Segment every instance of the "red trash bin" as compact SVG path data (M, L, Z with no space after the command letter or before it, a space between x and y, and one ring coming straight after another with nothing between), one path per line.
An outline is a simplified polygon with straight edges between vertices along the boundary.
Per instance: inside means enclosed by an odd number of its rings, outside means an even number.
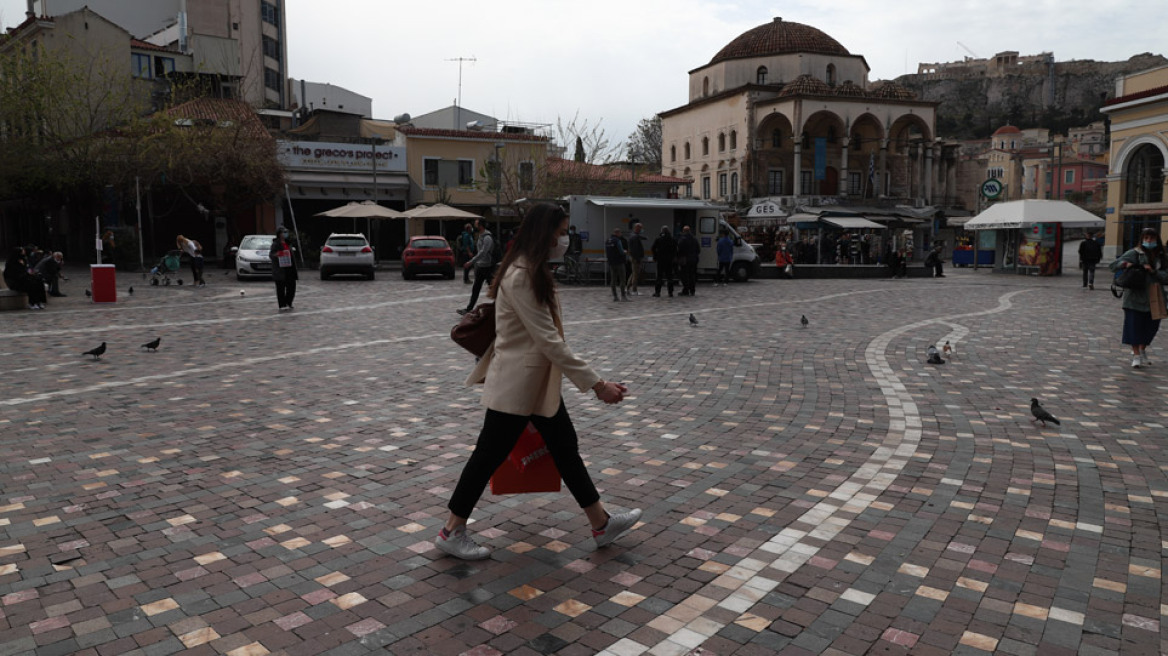
M115 264L92 264L91 271L92 301L96 303L116 303L116 285Z

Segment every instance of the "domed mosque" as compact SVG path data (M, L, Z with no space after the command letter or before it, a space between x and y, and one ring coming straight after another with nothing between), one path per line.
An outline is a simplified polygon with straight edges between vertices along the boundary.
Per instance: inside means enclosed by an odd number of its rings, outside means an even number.
M778 18L738 35L703 65L689 72L689 100L685 105L662 112L663 174L691 179L689 196L731 204L762 197L786 198L788 207L827 198L827 202L861 204L877 198L901 200L910 204L930 204L932 196L950 195L957 178L950 161L939 161L940 148L934 140L937 103L918 100L911 90L890 81L868 83L869 67L863 56L851 53L843 44L815 27Z

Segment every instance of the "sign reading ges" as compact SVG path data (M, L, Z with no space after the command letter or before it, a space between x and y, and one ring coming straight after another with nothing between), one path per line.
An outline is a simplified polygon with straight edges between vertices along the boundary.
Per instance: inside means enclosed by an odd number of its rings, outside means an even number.
M372 173L375 160L377 172L405 172L407 166L404 147L380 146L375 147L370 144L355 144L320 142L301 142L279 141L279 159L285 168Z
M988 199L996 199L1001 195L1004 190L1004 186L1001 181L995 178L985 180L981 187L981 192L984 197Z

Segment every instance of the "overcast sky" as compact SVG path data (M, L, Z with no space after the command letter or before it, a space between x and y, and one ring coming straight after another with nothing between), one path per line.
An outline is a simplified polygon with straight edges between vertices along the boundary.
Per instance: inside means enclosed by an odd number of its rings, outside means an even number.
M625 140L640 119L687 102L687 71L707 63L718 50L743 32L778 17L820 28L854 54L863 55L871 68L870 81L916 71L917 63L959 60L969 54L958 42L982 58L1007 49L1030 55L1051 50L1059 62L1071 59L1122 60L1142 52L1168 52L1168 17L1159 0L1030 0L1020 3L961 0L800 0L787 2L684 0L498 0L473 2L461 0L286 0L289 67L291 77L335 84L373 98L374 116L387 119L405 111L417 115L450 105L458 95L459 64L448 59L476 58L462 64L462 106L504 119L546 124L575 116L601 126L614 142ZM0 0L0 22L9 27L23 19L24 0Z

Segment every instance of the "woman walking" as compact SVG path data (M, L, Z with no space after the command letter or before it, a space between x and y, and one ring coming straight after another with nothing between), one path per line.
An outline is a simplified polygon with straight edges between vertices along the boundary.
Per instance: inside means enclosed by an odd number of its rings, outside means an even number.
M631 529L642 515L639 509L613 515L608 514L578 452L577 435L560 394L562 377L566 376L581 392L591 390L608 405L621 402L628 390L623 384L605 381L571 351L564 341L560 307L547 261L562 257L568 246L568 218L561 208L548 204L538 204L528 212L487 293L496 301L496 339L467 379L467 384L484 383L482 402L487 409L481 433L448 504L449 516L434 544L448 555L470 560L488 558L490 550L475 543L466 531L467 521L493 473L504 462L529 422L541 433L561 477L590 522L596 547L604 547Z
M205 282L203 278L204 264L204 258L201 245L195 240L187 238L181 234L176 237L176 247L180 250L189 255L193 280L193 284L200 287L205 286Z
M1161 319L1168 317L1162 284L1168 282L1168 259L1158 229L1146 228L1142 231L1140 245L1124 253L1108 267L1113 272L1133 267L1142 267L1148 273L1148 284L1145 288L1126 289L1123 296L1124 320L1122 342L1132 348L1131 368L1150 366L1146 351L1158 331Z
M272 277L275 284L279 312L294 310L293 303L298 275L291 247L288 242L288 230L281 226L277 231L276 237L272 242L269 254L272 268Z

